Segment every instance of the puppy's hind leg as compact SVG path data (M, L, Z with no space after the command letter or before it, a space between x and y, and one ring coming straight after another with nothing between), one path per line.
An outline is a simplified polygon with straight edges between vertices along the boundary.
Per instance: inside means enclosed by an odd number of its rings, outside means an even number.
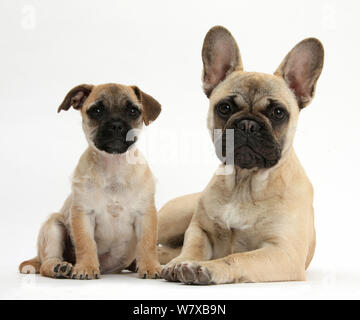
M27 274L36 274L40 273L40 261L38 257L35 257L35 258L28 260L25 261L20 264L19 269L20 273Z
M67 231L63 221L63 218L61 214L52 214L42 227L39 234L38 243L38 252L41 264L40 270L40 274L44 276L56 278L67 278L70 276L72 269L72 264L68 262L64 261L63 257L67 238Z

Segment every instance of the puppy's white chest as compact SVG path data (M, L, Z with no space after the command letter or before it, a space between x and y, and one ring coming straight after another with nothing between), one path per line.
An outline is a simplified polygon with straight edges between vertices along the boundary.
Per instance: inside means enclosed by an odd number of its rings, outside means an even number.
M108 182L104 187L104 192L105 196L116 197L118 197L121 193L126 191L126 188L123 182L119 180L115 179L113 180Z
M115 203L116 204L108 204L104 210L104 211L96 214L95 223L95 239L97 243L98 253L100 255L106 253L112 252L115 247L118 257L126 255L131 243L134 238L134 227L135 217L131 212L126 210L119 204Z
M133 188L133 186L124 184L120 181L110 181L104 188L103 193L103 198L105 198L104 209L107 213L113 217L117 217L122 214L133 215L142 214L146 206L146 202L143 198L141 190Z
M123 211L124 211L124 207L121 205L119 201L115 201L111 203L110 203L106 206L106 210L108 214L112 216L114 218L118 218Z
M117 254L125 254L134 238L134 227L135 221L138 216L143 214L145 207L141 200L141 193L136 192L132 186L115 177L112 179L108 179L104 185L88 195L90 206L88 212L93 212L95 228L94 236L97 243L99 254L110 252L116 247Z
M118 217L122 214L127 211L129 214L129 192L124 184L119 181L114 180L106 184L103 190L104 203L104 207L102 211L106 214L108 214L114 218Z

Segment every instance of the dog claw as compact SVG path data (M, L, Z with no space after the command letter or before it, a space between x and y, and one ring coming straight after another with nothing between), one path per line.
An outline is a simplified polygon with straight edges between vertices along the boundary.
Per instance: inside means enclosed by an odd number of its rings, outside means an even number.
M87 267L77 266L75 265L72 269L70 277L71 279L86 280L99 279L101 276L100 272L97 268L93 267Z

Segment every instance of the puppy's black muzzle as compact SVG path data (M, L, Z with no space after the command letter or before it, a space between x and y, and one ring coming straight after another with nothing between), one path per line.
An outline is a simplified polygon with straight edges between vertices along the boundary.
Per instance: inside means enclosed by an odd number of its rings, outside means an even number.
M120 154L126 152L131 145L136 141L136 137L133 137L129 134L128 134L131 129L127 123L121 120L111 120L107 121L100 125L95 140L95 146L100 150L113 154Z

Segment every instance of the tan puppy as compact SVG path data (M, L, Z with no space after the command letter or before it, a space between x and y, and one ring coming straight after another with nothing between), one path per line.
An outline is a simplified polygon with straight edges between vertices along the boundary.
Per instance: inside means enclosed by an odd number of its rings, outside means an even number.
M299 113L313 98L316 83L322 70L324 53L320 42L313 38L302 41L289 53L273 75L250 72L244 72L238 46L229 31L222 27L214 27L208 33L204 41L202 55L204 68L203 73L203 88L210 101L210 107L208 115L208 125L218 156L223 162L203 192L172 200L161 209L159 215L159 236L161 263L174 259L163 268L162 277L170 281L179 281L191 284L217 284L224 283L305 280L305 271L313 256L315 245L315 233L313 219L313 189L293 149L293 144ZM184 244L181 250L185 230ZM213 130L220 129L220 133Z
M83 128L89 147L81 157L74 174L72 182L72 191L59 213L52 214L41 229L38 239L38 257L24 262L19 267L21 273L40 273L45 276L58 278L89 279L99 278L101 273L117 272L128 267L136 258L139 276L143 278L155 278L159 276L160 266L156 254L157 220L154 198L154 178L145 160L135 146L138 131L142 128L143 122L147 125L156 119L161 110L160 103L136 87L132 87L116 84L94 85L81 85L74 88L68 93L57 111L68 110L71 106L80 110L83 121Z

